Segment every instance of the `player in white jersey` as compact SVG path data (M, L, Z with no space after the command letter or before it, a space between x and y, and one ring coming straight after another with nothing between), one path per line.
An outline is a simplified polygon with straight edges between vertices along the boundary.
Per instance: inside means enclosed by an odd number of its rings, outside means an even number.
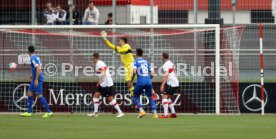
M90 1L89 4L88 8L86 9L83 17L83 24L86 25L97 25L99 20L99 13L100 15L99 11L94 5L92 1Z
M164 109L164 115L163 115L159 118L176 118L177 116L174 108L174 104L171 99L176 92L179 87L179 81L178 81L174 64L169 60L169 54L167 53L163 53L162 56L162 58L164 62L162 69L163 69L164 73L161 88L160 86L160 91L163 92L162 100L162 104ZM168 114L168 111L169 107L171 111L171 115Z
M98 53L94 53L93 56L93 60L96 64L96 66L95 70L100 79L98 83L97 84L97 90L93 96L94 112L90 114L87 116L96 117L98 116L98 110L100 103L100 96L106 97L106 98L109 102L110 105L115 106L113 107L117 110L118 114L116 117L123 117L124 115L124 114L121 110L115 99L113 99L114 92L113 87L113 81L109 72L108 68L105 63L101 60L100 61L100 57Z

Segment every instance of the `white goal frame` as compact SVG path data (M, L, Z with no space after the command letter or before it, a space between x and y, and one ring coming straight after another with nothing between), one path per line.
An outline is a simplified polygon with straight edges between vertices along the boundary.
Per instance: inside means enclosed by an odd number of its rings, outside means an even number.
M216 109L215 111L218 116L220 113L220 25L218 24L190 24L172 25L166 24L168 25L0 25L0 30L3 29L73 29L71 28L78 29L104 29L108 28L115 29L124 28L128 29L133 28L143 28L147 29L156 28L172 28L170 29L177 28L188 28L192 29L209 28L213 28L215 31L215 44L216 46L215 51L216 56L215 57L215 88L216 92L215 99L216 103L215 105Z

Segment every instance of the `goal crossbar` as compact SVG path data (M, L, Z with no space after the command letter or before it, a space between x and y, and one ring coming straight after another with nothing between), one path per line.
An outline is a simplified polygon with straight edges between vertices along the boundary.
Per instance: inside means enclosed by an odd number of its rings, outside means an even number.
M143 28L147 29L156 28L213 28L217 30L221 29L219 24L196 24L178 25L171 25L167 24L165 25L93 25L95 26L87 25L48 25L19 25L15 26L11 25L0 25L0 29L103 29L105 28L118 29L127 28L125 29L136 28Z

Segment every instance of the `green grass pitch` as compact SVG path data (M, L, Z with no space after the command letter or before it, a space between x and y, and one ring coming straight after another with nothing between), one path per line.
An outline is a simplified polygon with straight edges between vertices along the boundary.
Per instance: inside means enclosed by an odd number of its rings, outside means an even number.
M141 119L137 119L135 115L127 115L122 118L116 118L111 114L103 114L96 118L87 117L83 114L71 114L73 115L58 114L53 117L47 118L41 118L41 114L36 114L31 117L25 118L14 115L0 114L0 139L272 139L276 138L276 115L268 115L264 116L258 115L221 116L209 115L182 115L175 119L152 119L151 115Z

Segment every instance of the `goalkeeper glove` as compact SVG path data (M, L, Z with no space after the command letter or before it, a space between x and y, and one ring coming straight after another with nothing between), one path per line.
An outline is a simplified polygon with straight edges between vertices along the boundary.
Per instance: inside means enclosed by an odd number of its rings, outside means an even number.
M107 38L107 33L105 31L101 31L101 35L104 40L108 39Z

